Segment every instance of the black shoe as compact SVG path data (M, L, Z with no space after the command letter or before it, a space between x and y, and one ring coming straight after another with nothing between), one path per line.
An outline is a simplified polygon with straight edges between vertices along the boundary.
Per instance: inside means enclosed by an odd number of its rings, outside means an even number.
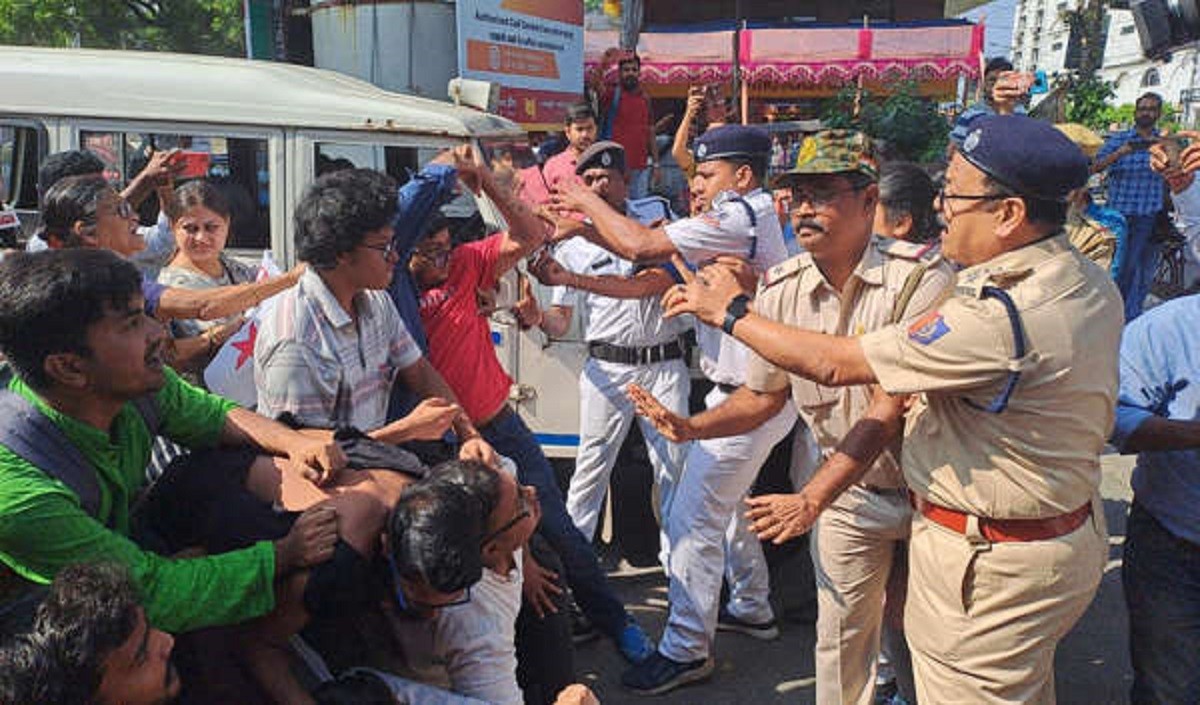
M719 613L717 627L717 631L737 632L758 639L766 641L777 639L780 633L775 620L759 623L753 623L738 618L729 613L726 608L722 607Z
M664 693L686 684L706 679L714 671L715 663L711 657L690 662L678 662L664 656L656 650L650 657L643 662L626 670L622 676L622 684L640 695L656 695Z

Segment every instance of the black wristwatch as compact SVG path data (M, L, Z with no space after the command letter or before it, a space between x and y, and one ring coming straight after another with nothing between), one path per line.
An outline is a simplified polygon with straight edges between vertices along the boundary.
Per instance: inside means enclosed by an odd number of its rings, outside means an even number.
M728 305L726 311L726 315L721 327L725 333L732 335L735 323L742 318L748 313L748 305L750 298L744 294L739 294L732 299Z

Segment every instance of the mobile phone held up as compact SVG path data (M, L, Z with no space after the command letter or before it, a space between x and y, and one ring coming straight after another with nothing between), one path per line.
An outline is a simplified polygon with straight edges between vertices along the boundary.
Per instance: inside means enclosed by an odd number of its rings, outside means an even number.
M1028 91L1032 94L1043 94L1048 92L1049 88L1047 76L1044 70L1038 70L1034 72L1034 80Z

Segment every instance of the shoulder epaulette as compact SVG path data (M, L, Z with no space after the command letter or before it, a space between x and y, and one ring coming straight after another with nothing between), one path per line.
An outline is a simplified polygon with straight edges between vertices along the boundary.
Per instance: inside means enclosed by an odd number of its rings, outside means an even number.
M940 249L937 245L936 241L924 243L906 241L887 237L879 237L875 243L880 252L888 256L916 261L923 261L927 263L933 263L940 258Z
M812 262L811 255L805 251L768 269L762 277L762 287L766 288L797 275L809 266Z

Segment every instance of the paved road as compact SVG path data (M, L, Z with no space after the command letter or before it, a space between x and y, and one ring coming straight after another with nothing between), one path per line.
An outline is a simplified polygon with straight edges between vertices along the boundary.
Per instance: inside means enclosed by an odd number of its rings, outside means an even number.
M579 647L576 662L584 680L596 690L605 705L620 705L624 703L654 703L664 705L765 705L769 703L813 704L813 630L807 602L796 584L802 582L807 554L794 553L777 562L772 572L773 596L785 613L780 640L765 643L739 635L720 635L717 645L717 670L712 680L657 698L638 697L620 689L619 676L625 665L607 642L595 642ZM1126 703L1131 674L1125 640L1127 627L1120 581L1119 560L1129 497L1128 480L1132 459L1106 455L1102 487L1110 533L1111 555L1100 590L1091 608L1059 647L1056 666L1059 705L1104 705ZM659 634L665 616L666 586L661 572L638 575L617 575L613 578L618 591L652 634Z

